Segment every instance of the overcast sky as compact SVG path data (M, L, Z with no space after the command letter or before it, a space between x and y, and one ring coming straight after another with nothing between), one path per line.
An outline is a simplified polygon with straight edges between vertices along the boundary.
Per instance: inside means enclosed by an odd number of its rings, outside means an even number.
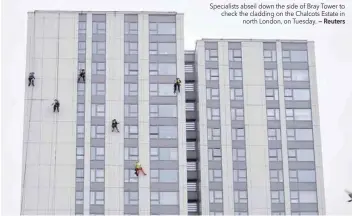
M346 25L297 25L293 26L265 25L242 25L238 18L230 17L221 17L218 11L210 11L209 6L210 0L130 0L126 1L116 0L2 0L2 42L2 71L1 75L2 83L2 143L1 147L2 177L2 215L19 215L20 207L20 198L22 135L24 92L26 41L26 28L27 12L35 10L92 10L159 11L177 11L185 14L185 49L194 49L195 40L202 38L267 38L300 39L314 40L316 44L316 55L321 124L325 184L326 194L327 214L352 214L352 203L347 203L348 196L343 192L346 187L352 190L352 77L352 4L346 6ZM239 0L226 1L218 0L212 0L216 3L241 3ZM349 1L338 1L330 0L325 2L347 3ZM294 2L281 0L281 3ZM303 1L295 0L296 4ZM308 0L304 2L314 2Z

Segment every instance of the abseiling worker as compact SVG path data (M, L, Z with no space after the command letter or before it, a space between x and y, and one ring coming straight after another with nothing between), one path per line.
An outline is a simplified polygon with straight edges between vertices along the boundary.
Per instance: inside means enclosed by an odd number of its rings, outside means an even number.
M146 174L143 169L140 162L138 160L135 165L135 175L138 176L139 176L139 172L142 172L144 176L145 174L146 176Z

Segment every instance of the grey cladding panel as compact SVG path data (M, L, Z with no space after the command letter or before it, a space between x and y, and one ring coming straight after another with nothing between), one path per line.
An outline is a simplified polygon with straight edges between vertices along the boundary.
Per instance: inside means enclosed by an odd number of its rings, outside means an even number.
M268 143L269 149L275 149L282 148L282 145L281 140L268 140Z
M151 214L164 215L179 215L179 206L177 205L151 205L150 208L150 212Z
M105 125L105 117L98 117L92 116L91 119L91 125Z
M106 61L106 57L105 54L92 54L92 62L105 62Z
M124 83L138 83L138 76L136 75L125 75L124 78Z
M106 14L92 14L92 21L95 22L105 22L106 20Z
M268 88L278 88L278 82L276 81L265 81L265 87Z
M139 187L137 182L133 183L128 182L126 183L125 181L124 186L124 190L127 191L131 192L138 191L139 188L137 187Z
M240 69L242 68L242 62L235 62L231 61L230 63L229 61L229 68Z
M219 81L217 80L207 80L206 83L206 87L209 88L219 88Z
M90 205L90 210L89 208L90 214L104 214L104 205Z
M106 81L106 75L96 74L92 74L91 80L92 78L92 83L105 83Z
M105 184L102 182L91 182L90 185L90 190L93 191L104 191L105 187Z
M266 50L276 50L276 43L268 42L263 42L263 49Z
M318 188L317 187L315 183L304 183L290 182L290 190L294 190L295 191L299 190L304 191L314 191Z
M150 161L150 169L169 169L173 170L174 169L178 169L178 161Z
M170 105L177 104L177 98L172 96L168 97L169 96L162 97L164 96L150 96L150 102L148 103L152 104L159 105L157 104Z
M97 95L92 95L91 99L91 103L104 104L105 104L105 96Z
M99 139L93 138L91 138L91 146L101 147L104 146L105 142L105 139L103 138Z
M138 96L124 96L125 104L138 104Z
M138 149L138 139L129 139L125 138L124 141L125 148L126 147L137 147Z
M313 126L312 121L286 121L287 128L312 128Z
M150 35L149 37L149 41L152 42L176 42L176 35Z
M124 205L124 213L127 214L134 215L138 215L139 211L139 209L138 205Z
M232 80L229 82L230 88L243 88L243 82L238 80Z
M230 101L231 108L244 108L244 101Z
M280 101L267 100L266 103L268 109L273 108L279 108L280 107L279 102Z
M234 188L234 190L247 190L247 183L245 182L234 182L233 186Z
M220 108L220 104L219 100L207 100L206 105L206 107L211 108Z
M289 141L287 143L288 145L288 149L310 149L314 148L314 142L312 141Z
M105 162L103 160L99 161L93 160L95 161L90 161L90 166L91 168L95 168L104 169L105 167Z
M81 22L85 22L87 19L87 14L85 13L80 13L79 16L79 21Z
M289 162L289 169L295 169L310 170L315 169L315 162Z
M149 61L151 62L155 62L172 63L176 63L177 61L176 55L172 54L168 55L150 55L149 57Z
M170 84L172 87L176 78L176 76L172 75L173 76L163 75L153 76L155 75L149 77L149 79L150 83L154 83L169 84Z
M292 43L282 42L281 47L282 45L282 50L307 50L307 44L306 42L302 43L298 43L296 42Z
M158 183L151 182L150 185L150 191L155 192L166 192L164 191L173 192L178 192L179 190L179 184L177 183L162 183L158 182Z
M194 63L195 59L195 54L185 54L185 61L186 63L190 62Z
M284 84L285 88L290 88L305 89L310 88L310 82L308 81L285 81Z
M278 162L270 161L269 164L270 169L276 170L280 170L283 169L283 165L282 162Z
M247 169L246 164L246 162L242 161L233 161L233 168L236 169Z
M209 182L209 190L223 190L223 186L222 182Z
M78 60L80 63L84 63L86 59L86 55L84 54L79 54L78 56Z
M298 70L300 69L302 70L307 69L305 70L309 69L309 67L308 63L304 62L297 62L293 63L289 62L283 62L283 67L284 71L286 69L294 69Z
M93 34L92 37L92 41L97 42L105 42L106 40L106 35L104 34Z
M176 22L176 15L154 15L150 14L149 17L149 22L164 23Z
M244 140L240 141L242 140L234 140L236 141L232 141L232 145L233 149L245 149L246 145L245 147L245 142Z
M124 22L138 22L138 15L137 14L135 15L131 14L128 14L124 15Z
M292 203L291 206L291 211L294 212L317 212L318 210L318 204L312 204L304 203L296 204Z
M209 161L208 164L208 168L211 169L221 169L222 165L222 162L220 161Z
M221 125L220 120L208 120L207 125L208 128L219 128L219 125Z
M247 212L248 210L248 205L244 203L235 203L235 206L234 206L236 210L236 211L241 212Z
M241 42L228 42L228 49L230 50L237 49L241 49Z
M178 124L178 119L176 118L150 118L150 125L152 126L156 126L160 125L165 126L177 126Z
M215 203L210 203L209 206L209 211L212 212L222 212L223 210L223 204Z
M192 81L197 79L195 75L195 73L185 73L185 80L192 80Z
M138 42L138 35L136 34L125 34L124 41L127 42Z
M309 101L285 101L285 107L288 108L304 108L302 109L307 108L311 108L311 102Z
M76 191L83 191L84 189L84 183L82 182L76 182ZM77 168L79 168L78 166Z
M272 203L271 207L271 211L274 212L285 212L285 204L283 203Z
M284 184L281 182L271 182L270 185L270 189L273 191L283 190L284 188Z
M78 41L81 42L85 42L86 40L86 35L81 33L79 33L78 36Z
M150 147L168 147L172 148L173 147L178 147L178 143L177 139L171 140L173 139L151 139L150 142Z
M137 54L133 55L126 55L125 53L124 58L125 63L137 63L138 61L138 56Z
M218 43L216 42L206 42L204 43L205 49L218 49Z
M124 124L127 125L138 125L138 118L136 117L125 117L124 120Z
M221 146L221 141L219 140L209 140L208 143L208 148L210 149L219 148L220 150Z
M281 128L281 125L280 120L268 120L267 122L268 128Z
M277 63L275 62L264 62L264 69L277 69Z
M219 68L218 63L218 61L206 61L205 64L205 68L208 69L218 69Z

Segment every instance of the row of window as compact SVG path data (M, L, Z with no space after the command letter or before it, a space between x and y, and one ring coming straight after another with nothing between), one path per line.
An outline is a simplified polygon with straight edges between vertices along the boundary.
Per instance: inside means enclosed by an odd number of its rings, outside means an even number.
M153 42L149 43L149 54L152 55L175 55L177 52L176 43L164 42ZM138 55L138 42L125 42L124 54L129 55ZM104 43L104 51L105 49L105 41ZM103 53L96 53L99 54L105 54ZM93 48L93 54L94 52L94 46Z
M95 20L92 24L92 33L95 34L106 34L106 23L104 22L95 22ZM84 21L80 21L79 23L78 30L79 28L78 33L81 34L86 34L86 22Z
M175 63L150 63L149 66L149 71L150 75L154 76L155 75L164 75L162 76L169 75L176 75L177 71L177 67ZM138 63L125 63L125 75L138 75Z
M178 205L178 192L150 192L150 204L153 205ZM124 195L124 199L125 205L138 205L139 201L139 196L138 192L125 192Z
M149 23L149 34L154 35L175 35L176 33L176 23ZM138 22L125 22L124 27L124 34L138 34Z
M286 130L287 136L287 140L290 141L313 141L313 133L312 129L288 129ZM208 128L208 140L221 140L221 132L220 128ZM245 140L245 133L244 128L232 128L232 140ZM281 139L281 135L279 129L268 129L268 139L271 140L279 140Z
M309 75L308 70L284 70L284 81L309 81ZM230 68L229 71L229 78L231 81L236 80L243 80L243 73L242 69L236 69ZM266 69L264 70L265 76L265 80L268 81L277 81L278 79L277 69ZM207 80L219 80L219 70L217 69L205 69L206 77Z
M316 191L291 191L290 194L290 202L293 203L317 203L317 196ZM284 191L282 190L280 191L271 191L271 203L283 203L285 202Z
M176 148L150 148L150 160L169 160L174 161L178 160L178 149ZM130 147L126 147L124 156L125 160L138 160L139 155L138 150L138 148Z
M305 50L283 50L282 53L282 61L285 62L307 62L308 60L308 52ZM240 62L242 61L242 50L240 49L229 49L228 51L228 55L229 61ZM263 53L264 61L269 62L277 61L277 55L276 50L264 50ZM218 50L216 49L206 49L205 52L205 60L208 61L218 61Z
M315 170L289 170L289 180L290 182L305 183L312 183L316 182L316 175ZM283 171L284 170L270 170L270 181L273 182L284 182Z
M288 149L288 160L291 161L302 161L306 162L310 161L314 161L314 150L312 149ZM280 149L269 149L269 161L282 161L282 150Z
M286 120L294 120L298 121L303 120L311 120L311 109L286 109ZM210 120L220 120L220 108L207 108L207 119ZM242 108L231 108L231 119L234 120L244 120L244 109ZM267 109L267 119L270 120L280 120L280 116L279 109Z

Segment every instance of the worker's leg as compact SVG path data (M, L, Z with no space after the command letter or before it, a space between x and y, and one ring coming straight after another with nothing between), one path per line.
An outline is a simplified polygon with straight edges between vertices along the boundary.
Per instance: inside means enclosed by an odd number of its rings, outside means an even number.
M83 80L84 83L85 81L85 76L86 75L82 76Z
M117 126L116 125L116 129L118 133L120 132Z
M34 86L35 86L34 83L34 79L31 80L31 85Z
M57 106L57 112L59 112L59 106Z
M176 92L177 84L175 82L174 87L174 95Z
M57 106L55 104L53 107L53 111L56 112L57 108Z
M137 177L139 173L138 169L135 169L135 174Z
M140 168L140 171L145 175L147 174L145 173L143 168Z
M177 87L179 94L180 92L180 84L178 84Z
M29 87L31 84L31 78L28 78L29 83L28 84Z

